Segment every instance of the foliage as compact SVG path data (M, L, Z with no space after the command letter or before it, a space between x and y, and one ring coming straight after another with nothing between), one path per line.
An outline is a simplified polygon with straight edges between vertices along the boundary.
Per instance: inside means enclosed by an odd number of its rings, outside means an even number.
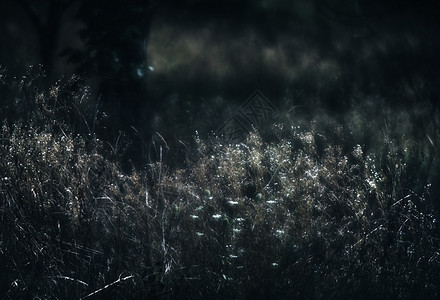
M381 162L375 155L365 153L359 144L345 154L342 146L329 143L320 151L316 146L326 138L314 131L303 131L293 127L282 133L285 137L272 144L264 143L257 134L253 133L245 143L238 145L215 145L211 153L206 153L202 142L199 147L204 155L188 170L182 170L162 180L162 194L170 209L168 244L170 259L185 270L185 276L192 279L181 283L213 296L244 298L256 297L307 298L411 298L422 295L434 299L438 292L439 246L438 224L430 207L429 184L418 195L407 180L408 164L416 156L406 160L398 153L387 147Z
M118 164L107 159L114 154L106 152L101 141L95 136L80 106L87 94L79 95L77 89L72 87L72 81L52 87L48 93L38 91L27 77L20 81L4 81L4 90L13 90L18 86L18 92L9 103L17 109L17 114L12 114L3 122L0 136L1 199L0 214L2 222L0 234L0 258L2 269L0 292L3 298L77 298L123 276L126 271L133 274L135 264L140 274L150 266L149 229L148 209L139 200L145 196L144 184L139 174L134 171L129 175L122 173ZM3 112L6 117L11 108L6 105ZM75 127L75 123L82 123L84 128ZM121 297L125 294L116 293Z
M63 53L71 63L75 64L77 73L97 78L97 91L102 97L104 103L108 104L107 108L112 114L114 119L119 118L121 127L126 130L135 124L138 125L138 120L143 117L139 112L148 108L155 103L147 98L145 87L145 80L148 70L146 51L152 17L153 1L144 0L128 1L108 1L80 1L77 18L86 26L79 31L79 35L85 46L80 49L72 48L66 49Z
M395 139L393 120L380 141L381 145L357 144L364 116L355 109L340 126L324 117L300 126L291 120L274 126L272 138L253 131L245 142L233 145L223 144L221 137L203 140L196 136L194 151L186 150L186 168L171 168L165 159L165 148L157 144L158 160L149 162L146 172L134 168L129 172L122 172L116 145L110 152L93 131L97 113L89 108L84 89L76 87L72 80L60 83L46 92L36 89L30 76L10 82L2 78L2 89L8 97L8 104L2 108L0 163L0 260L0 295L1 299L34 298L62 299L95 298L137 299L142 298L283 298L317 299L326 298L438 298L440 291L440 236L437 212L431 206L437 195L431 193L432 164L436 165L437 130L434 122L428 145Z

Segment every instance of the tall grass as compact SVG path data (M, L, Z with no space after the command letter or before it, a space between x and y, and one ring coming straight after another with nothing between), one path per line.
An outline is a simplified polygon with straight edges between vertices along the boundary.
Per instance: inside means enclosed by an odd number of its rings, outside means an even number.
M47 92L41 91L26 79L3 81L1 87L9 102L2 110L4 121L1 128L0 167L0 298L5 299L39 298L52 299L104 298L127 299L224 298L231 299L256 298L309 299L332 298L413 298L436 299L440 292L440 237L438 217L433 205L437 197L433 192L437 159L438 128L434 119L427 142L418 143L397 133L402 128L392 122L404 119L404 112L392 114L378 131L365 113L374 106L352 109L341 122L322 115L310 123L286 119L272 128L272 137L253 131L245 142L232 145L223 144L221 136L203 140L196 136L194 149L188 150L184 168L172 167L165 159L166 147L157 146L158 160L148 162L147 172L133 167L130 172L122 171L120 157L95 134L96 105L87 101L87 92L76 79L60 82ZM370 139L362 132L366 126L377 137Z

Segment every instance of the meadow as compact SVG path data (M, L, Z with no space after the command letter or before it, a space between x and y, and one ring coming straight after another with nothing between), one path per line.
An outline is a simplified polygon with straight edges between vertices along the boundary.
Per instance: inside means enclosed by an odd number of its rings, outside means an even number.
M115 143L100 136L106 121L88 93L88 88L76 76L60 81L48 89L40 88L36 74L12 79L3 71L0 78L0 88L4 103L1 109L0 152L0 298L5 299L272 299L391 299L438 299L440 291L439 171L440 119L438 108L428 101L416 101L404 107L390 104L378 95L356 94L344 114L337 115L319 108L319 98L311 112L283 111L262 131L255 128L241 142L229 143L214 134L202 138L194 131L188 140L172 141L158 131L148 145L142 147L149 150L143 165L129 160L139 143L121 134ZM436 91L416 82L402 87L402 94L422 98ZM173 146L177 144L183 145L178 152Z

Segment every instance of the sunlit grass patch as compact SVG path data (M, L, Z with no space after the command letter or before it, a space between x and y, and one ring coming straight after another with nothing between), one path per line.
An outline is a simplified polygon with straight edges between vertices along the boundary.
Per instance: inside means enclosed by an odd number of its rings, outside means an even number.
M65 93L61 102L62 87L49 94L28 90L31 110L18 119L5 119L0 130L0 217L2 224L0 231L0 297L5 298L79 298L88 296L138 299L147 296L160 298L248 298L257 292L271 298L416 298L437 298L439 293L440 255L440 237L437 211L432 207L438 196L434 189L438 172L438 118L426 123L425 139L415 142L410 134L416 126L408 123L421 116L398 111L369 118L371 112L381 111L367 103L355 108L339 122L328 115L317 116L309 122L287 118L273 126L273 137L253 131L243 143L223 145L218 137L203 139L196 137L191 159L186 160L184 167L173 165L159 155L158 161L149 161L144 168L124 172L120 166L122 156L115 155L116 150L91 131L89 119L77 105L82 101L78 94ZM375 135L369 140L362 128ZM76 116L89 126L71 125L80 123ZM67 111L70 117L62 118Z

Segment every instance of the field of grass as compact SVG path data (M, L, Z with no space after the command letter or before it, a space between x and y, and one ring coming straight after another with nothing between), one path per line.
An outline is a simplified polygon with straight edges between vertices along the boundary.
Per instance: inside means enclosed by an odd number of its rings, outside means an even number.
M196 135L193 141L183 141L187 151L175 158L178 164L166 159L173 151L159 134L161 142L149 146L157 154L142 166L132 165L120 152L127 148L126 141L114 143L101 139L97 133L104 122L96 103L88 102L87 91L76 78L62 81L46 92L38 90L38 77L26 77L10 80L4 74L0 76L0 89L5 105L1 108L0 153L0 299L272 299L383 299L404 298L437 299L440 295L440 226L438 221L440 125L440 112L422 100L410 107L388 106L377 96L359 95L344 115L336 116L317 110L305 117L283 112L271 128L263 133L254 130L243 143L223 144L221 137L200 138Z

